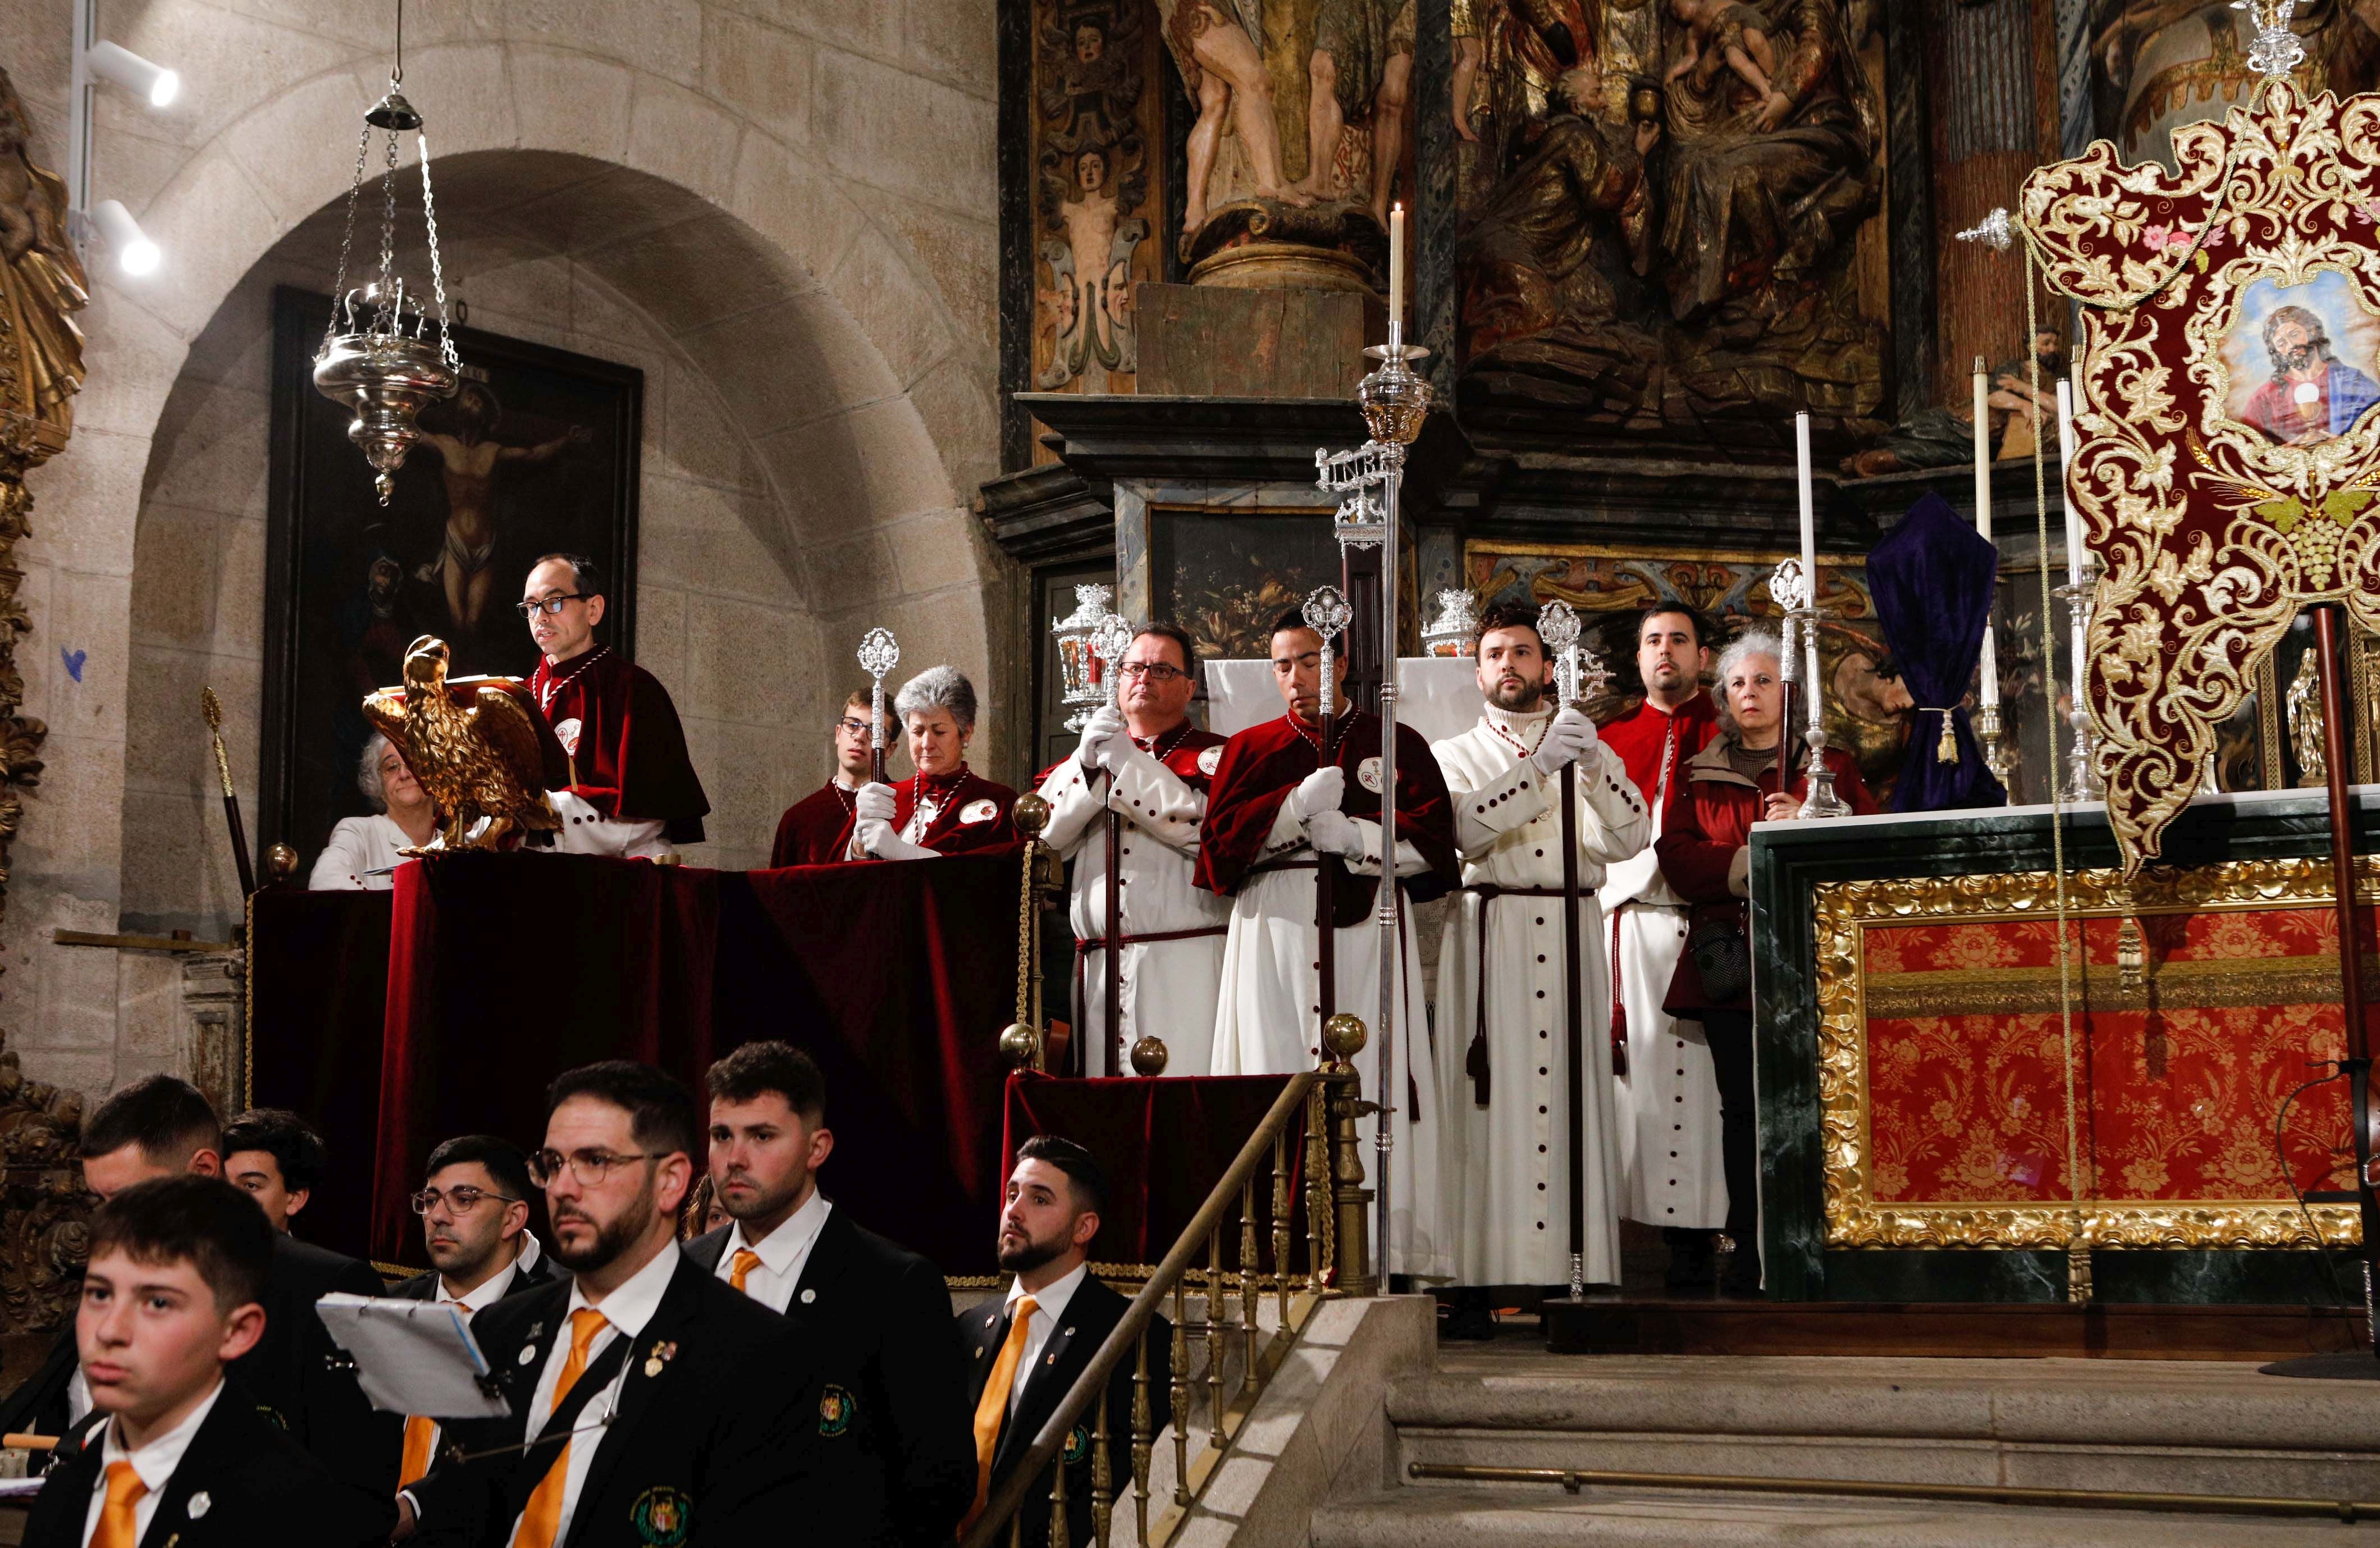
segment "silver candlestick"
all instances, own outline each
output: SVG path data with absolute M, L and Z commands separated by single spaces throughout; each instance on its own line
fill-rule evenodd
M 2068 603 L 2070 617 L 2070 702 L 2069 719 L 2072 739 L 2058 799 L 2066 803 L 2089 804 L 2104 801 L 2106 791 L 2098 768 L 2098 737 L 2082 689 L 2088 676 L 2083 668 L 2087 652 L 2088 624 L 2095 603 L 2097 579 L 2095 567 L 2089 567 L 2075 582 L 2057 588 L 2052 594 Z

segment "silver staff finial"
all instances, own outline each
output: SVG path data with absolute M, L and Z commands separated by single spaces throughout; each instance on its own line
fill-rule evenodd
M 2007 252 L 2013 244 L 2015 233 L 2010 212 L 2003 206 L 1994 209 L 1975 225 L 1956 233 L 1958 240 L 1982 243 L 2000 252 Z

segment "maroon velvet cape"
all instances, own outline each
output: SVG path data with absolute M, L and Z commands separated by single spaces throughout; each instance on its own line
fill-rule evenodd
M 1016 791 L 981 777 L 962 764 L 954 780 L 948 776 L 931 783 L 929 788 L 943 794 L 938 815 L 916 842 L 924 847 L 949 855 L 1000 848 L 1022 842 L 1012 818 Z M 896 809 L 892 825 L 896 833 L 905 827 L 916 809 L 921 776 L 914 775 L 895 784 Z M 987 799 L 994 805 L 990 816 L 970 822 L 963 820 L 969 811 Z
M 830 782 L 784 811 L 777 827 L 770 865 L 771 869 L 838 863 L 848 859 L 848 847 L 856 823 L 852 805 L 853 794 Z
M 679 719 L 666 689 L 649 673 L 600 645 L 602 657 L 578 670 L 579 657 L 556 666 L 541 660 L 528 684 L 570 758 L 570 790 L 607 818 L 629 822 L 662 821 L 666 837 L 675 845 L 701 843 L 705 835 L 702 819 L 711 809 L 691 763 Z M 574 720 L 577 723 L 576 738 L 562 729 Z M 547 698 L 549 686 L 559 679 L 563 685 Z
M 1673 725 L 1680 735 L 1671 758 L 1670 787 L 1682 784 L 1685 765 L 1718 735 L 1717 710 L 1709 691 L 1701 689 L 1671 713 L 1666 713 L 1646 701 L 1599 728 L 1601 739 L 1621 755 L 1630 777 L 1648 804 L 1658 801 L 1663 756 Z
M 1234 894 L 1262 857 L 1261 851 L 1282 802 L 1303 779 L 1322 765 L 1310 726 L 1285 714 L 1230 737 L 1211 779 L 1196 872 L 1197 884 L 1220 895 Z M 1420 901 L 1441 896 L 1460 883 L 1452 806 L 1440 769 L 1426 739 L 1410 726 L 1397 727 L 1398 840 L 1414 844 L 1430 869 L 1405 880 L 1407 893 Z M 1351 818 L 1378 822 L 1380 799 L 1359 777 L 1365 762 L 1378 758 L 1381 722 L 1370 713 L 1356 712 L 1341 716 L 1331 736 L 1332 761 L 1346 775 L 1341 810 Z

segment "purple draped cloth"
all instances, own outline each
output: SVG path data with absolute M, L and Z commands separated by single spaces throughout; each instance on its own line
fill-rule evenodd
M 1963 701 L 1977 669 L 1997 579 L 1998 550 L 1937 495 L 1928 492 L 1876 546 L 1867 561 L 1867 576 L 1876 613 L 1905 687 L 1918 706 L 1890 811 L 1911 812 L 2006 805 L 2007 793 L 1986 765 Z M 1956 760 L 1943 762 L 1939 753 L 1945 714 L 1949 718 Z

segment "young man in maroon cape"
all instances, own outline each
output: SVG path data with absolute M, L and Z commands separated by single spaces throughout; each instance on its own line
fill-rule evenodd
M 555 554 L 538 560 L 528 576 L 519 610 L 543 656 L 528 685 L 569 759 L 569 786 L 551 795 L 564 822 L 559 846 L 565 850 L 650 859 L 674 853 L 675 845 L 702 843 L 709 802 L 691 763 L 674 705 L 658 679 L 592 638 L 607 609 L 600 568 L 584 555 Z
M 1318 866 L 1332 866 L 1334 1008 L 1361 1017 L 1370 1034 L 1356 1062 L 1366 1100 L 1381 1101 L 1382 1047 L 1392 1046 L 1391 1272 L 1440 1278 L 1453 1272 L 1452 1242 L 1439 1162 L 1438 1082 L 1425 1013 L 1416 933 L 1408 914 L 1394 971 L 1398 1027 L 1378 1028 L 1381 951 L 1373 904 L 1381 871 L 1379 719 L 1345 706 L 1343 654 L 1334 661 L 1333 715 L 1320 718 L 1321 639 L 1293 612 L 1275 623 L 1268 649 L 1285 714 L 1230 737 L 1212 778 L 1196 870 L 1198 884 L 1233 898 L 1210 1072 L 1217 1075 L 1285 1074 L 1314 1067 L 1320 1054 L 1322 940 L 1317 918 Z M 1440 896 L 1459 880 L 1452 812 L 1446 785 L 1425 737 L 1400 725 L 1396 749 L 1398 841 L 1393 871 L 1413 899 Z
M 1044 837 L 1074 868 L 1070 918 L 1077 946 L 1075 989 L 1077 1033 L 1089 1076 L 1127 1074 L 1123 1055 L 1144 1035 L 1157 1036 L 1167 1047 L 1166 1075 L 1205 1075 L 1208 1071 L 1229 905 L 1196 884 L 1195 870 L 1211 773 L 1218 768 L 1225 738 L 1196 727 L 1187 717 L 1197 666 L 1189 636 L 1174 625 L 1152 622 L 1136 632 L 1121 664 L 1118 704 L 1093 712 L 1075 754 L 1043 774 L 1037 786 L 1052 811 Z M 1120 993 L 1115 1047 L 1106 1042 L 1108 811 L 1122 819 L 1117 861 L 1122 932 L 1118 940 Z
M 770 864 L 771 868 L 836 863 L 848 859 L 856 818 L 856 794 L 871 776 L 873 745 L 868 722 L 874 700 L 868 691 L 851 693 L 833 725 L 833 744 L 837 766 L 835 774 L 817 791 L 785 810 L 777 829 Z M 887 747 L 892 745 L 896 735 L 888 712 L 884 734 Z
M 930 667 L 903 686 L 894 702 L 916 774 L 895 786 L 869 783 L 856 795 L 853 859 L 926 859 L 1003 847 L 1022 841 L 1012 819 L 1016 792 L 972 773 L 964 752 L 976 729 L 977 698 L 970 681 L 947 664 Z
M 1615 979 L 1613 1038 L 1629 1051 L 1616 1079 L 1621 1164 L 1620 1212 L 1622 1218 L 1661 1227 L 1670 1252 L 1669 1282 L 1672 1288 L 1707 1287 L 1716 1274 L 1715 1238 L 1727 1215 L 1717 1083 L 1700 1022 L 1673 1020 L 1662 1005 L 1684 946 L 1690 908 L 1662 875 L 1649 845 L 1640 856 L 1610 867 L 1599 896 L 1611 924 L 1610 953 Z M 1688 763 L 1718 734 L 1716 704 L 1701 680 L 1713 660 L 1707 630 L 1700 615 L 1683 605 L 1655 603 L 1639 618 L 1636 662 L 1645 701 L 1602 728 L 1602 739 L 1621 755 L 1632 780 L 1651 809 L 1657 840 L 1669 796 L 1683 783 Z

